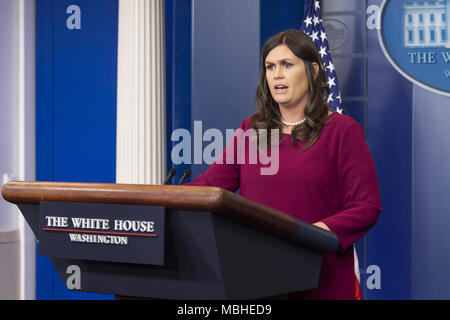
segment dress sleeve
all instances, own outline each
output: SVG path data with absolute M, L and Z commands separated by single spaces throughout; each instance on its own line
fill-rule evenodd
M 184 184 L 184 185 L 199 186 L 213 186 L 225 189 L 234 193 L 240 188 L 240 166 L 237 160 L 237 151 L 238 153 L 236 130 L 235 133 L 219 156 L 204 173 L 197 176 L 193 182 Z M 238 129 L 243 129 L 245 120 L 244 120 Z
M 344 252 L 367 233 L 372 226 L 377 222 L 379 214 L 382 210 L 380 199 L 379 189 L 374 164 L 369 150 L 366 144 L 363 132 L 361 126 L 356 122 L 352 122 L 345 130 L 342 136 L 338 141 L 337 152 L 337 171 L 342 208 L 338 213 L 322 220 L 337 236 L 339 240 L 339 252 Z

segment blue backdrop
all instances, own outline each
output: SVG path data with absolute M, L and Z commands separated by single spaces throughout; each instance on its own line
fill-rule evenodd
M 116 135 L 116 100 L 118 0 L 37 0 L 36 5 L 37 95 L 36 99 L 37 133 L 37 181 L 96 182 L 115 183 Z M 114 296 L 69 292 L 47 258 L 37 257 L 37 299 L 110 299 Z M 81 9 L 81 29 L 68 29 L 66 22 L 71 15 L 66 13 L 69 5 L 78 5 Z
M 371 299 L 409 299 L 411 295 L 411 200 L 412 140 L 412 84 L 402 77 L 389 63 L 385 57 L 378 42 L 377 29 L 368 30 L 368 72 L 369 90 L 368 113 L 368 144 L 373 156 L 379 181 L 383 211 L 377 224 L 368 235 L 368 265 L 374 264 L 379 266 L 381 271 L 381 290 L 367 290 L 367 297 Z M 380 5 L 382 1 L 375 0 L 369 1 L 369 5 Z

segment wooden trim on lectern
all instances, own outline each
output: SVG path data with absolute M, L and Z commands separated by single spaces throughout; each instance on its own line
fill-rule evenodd
M 143 205 L 163 206 L 169 209 L 183 210 L 210 211 L 224 216 L 228 218 L 289 240 L 296 236 L 299 230 L 299 224 L 298 220 L 284 213 L 254 202 L 226 190 L 217 187 L 197 186 L 152 185 L 122 184 L 88 183 L 42 182 L 9 182 L 2 187 L 2 194 L 5 200 L 15 204 L 38 204 L 42 201 L 59 202 L 72 202 Z

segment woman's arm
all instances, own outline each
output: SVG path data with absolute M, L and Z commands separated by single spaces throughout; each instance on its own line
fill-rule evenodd
M 199 174 L 193 182 L 184 184 L 184 185 L 203 186 L 213 186 L 222 188 L 235 193 L 240 188 L 240 166 L 237 162 L 237 137 L 235 133 L 220 155 L 208 169 L 205 173 Z M 244 120 L 238 129 L 243 129 L 245 120 Z
M 337 172 L 339 184 L 339 190 L 343 206 L 340 212 L 321 221 L 315 223 L 315 225 L 333 232 L 338 236 L 339 242 L 339 251 L 343 252 L 350 248 L 354 243 L 364 236 L 373 225 L 377 222 L 379 214 L 382 210 L 380 199 L 379 189 L 374 164 L 369 150 L 366 144 L 363 132 L 361 126 L 356 122 L 352 122 L 345 130 L 338 142 L 337 151 Z

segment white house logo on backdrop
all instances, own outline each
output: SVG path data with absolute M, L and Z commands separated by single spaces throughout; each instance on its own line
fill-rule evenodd
M 404 47 L 443 47 L 450 48 L 450 42 L 448 36 L 447 10 L 449 6 L 449 0 L 442 0 L 440 1 L 426 1 L 406 2 L 403 9 L 404 11 L 403 17 L 404 23 Z
M 382 6 L 380 27 L 378 31 L 379 41 L 384 53 L 391 64 L 405 77 L 416 84 L 433 92 L 450 96 L 450 42 L 449 38 L 450 28 L 448 21 L 450 14 L 450 0 L 427 1 L 423 0 L 384 0 Z

